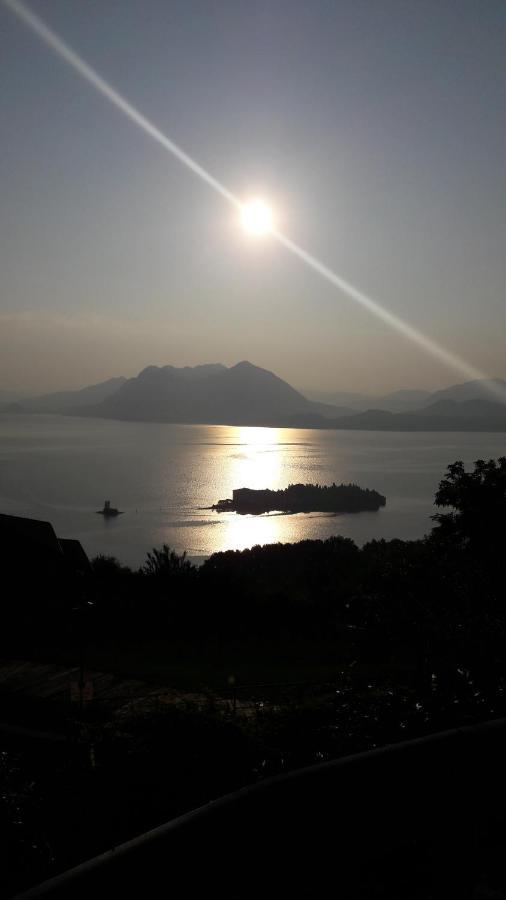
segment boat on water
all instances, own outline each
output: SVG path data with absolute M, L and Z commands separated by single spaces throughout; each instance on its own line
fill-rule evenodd
M 111 506 L 110 500 L 105 500 L 103 509 L 95 512 L 102 515 L 106 518 L 115 517 L 122 514 L 123 512 Z

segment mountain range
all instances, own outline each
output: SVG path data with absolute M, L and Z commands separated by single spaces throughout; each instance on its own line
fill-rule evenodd
M 371 409 L 380 409 L 395 413 L 413 412 L 428 406 L 441 400 L 453 400 L 459 402 L 463 402 L 467 400 L 482 399 L 489 401 L 494 395 L 495 391 L 502 392 L 506 399 L 506 381 L 499 379 L 486 379 L 454 385 L 445 389 L 432 392 L 425 390 L 399 390 L 383 395 L 370 395 L 357 393 L 308 390 L 301 391 L 309 399 L 333 405 L 346 406 L 361 412 Z
M 12 412 L 49 413 L 140 421 L 212 424 L 260 425 L 267 426 L 401 431 L 409 430 L 506 431 L 506 380 L 468 382 L 432 393 L 420 390 L 400 391 L 378 397 L 347 393 L 300 392 L 274 374 L 243 360 L 229 369 L 220 363 L 181 368 L 149 366 L 133 378 L 119 377 L 75 391 L 67 391 L 43 395 L 3 405 L 3 410 Z
M 71 390 L 58 392 L 27 398 L 18 399 L 10 404 L 11 410 L 18 408 L 23 411 L 44 413 L 49 412 L 64 413 L 70 410 L 72 413 L 79 409 L 100 403 L 113 394 L 128 380 L 124 377 L 116 377 L 100 383 L 77 390 Z

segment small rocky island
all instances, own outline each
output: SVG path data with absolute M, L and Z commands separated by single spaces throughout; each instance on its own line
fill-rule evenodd
M 256 490 L 245 488 L 234 490 L 232 499 L 220 500 L 210 508 L 220 512 L 234 511 L 239 514 L 260 514 L 275 511 L 288 513 L 309 512 L 326 512 L 343 513 L 367 511 L 377 511 L 386 504 L 386 498 L 376 491 L 362 488 L 355 484 L 344 484 L 338 485 L 334 483 L 331 485 L 293 484 L 282 490 Z
M 115 517 L 121 515 L 122 515 L 122 511 L 121 511 L 116 508 L 112 507 L 110 501 L 106 499 L 103 509 L 95 511 L 99 514 L 107 518 Z

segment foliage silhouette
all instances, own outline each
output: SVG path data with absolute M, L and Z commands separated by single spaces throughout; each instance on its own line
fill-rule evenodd
M 163 544 L 162 548 L 159 550 L 155 548 L 148 552 L 145 564 L 141 567 L 140 571 L 143 575 L 167 578 L 176 575 L 186 574 L 191 571 L 192 567 L 191 563 L 187 559 L 186 551 L 180 555 L 170 549 L 167 544 Z
M 476 461 L 472 472 L 466 472 L 462 462 L 458 461 L 449 466 L 447 476 L 441 481 L 435 497 L 435 504 L 439 507 L 452 507 L 451 512 L 437 514 L 432 518 L 438 523 L 440 535 L 460 547 L 480 552 L 488 548 L 496 549 L 504 545 L 506 534 L 506 457 L 500 457 L 497 461 L 493 460 L 485 461 L 480 459 Z
M 360 548 L 347 538 L 274 545 L 215 554 L 199 568 L 166 545 L 151 550 L 139 571 L 132 571 L 112 557 L 97 556 L 87 577 L 61 581 L 45 565 L 17 566 L 13 574 L 16 589 L 5 594 L 0 642 L 2 653 L 75 665 L 83 636 L 73 611 L 77 601 L 86 603 L 87 659 L 100 671 L 178 688 L 185 700 L 172 705 L 142 702 L 106 713 L 99 703 L 88 711 L 87 727 L 97 729 L 96 770 L 91 781 L 80 760 L 71 766 L 72 792 L 57 764 L 47 777 L 47 816 L 57 834 L 61 867 L 79 861 L 74 847 L 87 856 L 238 786 L 268 775 L 437 730 L 506 715 L 506 610 L 504 602 L 504 551 L 506 520 L 506 458 L 477 462 L 469 473 L 459 461 L 450 466 L 435 495 L 439 511 L 431 534 L 419 541 L 375 540 Z M 46 729 L 69 713 L 27 701 L 17 691 L 9 705 L 4 695 L 5 714 Z M 231 696 L 228 674 L 235 674 L 234 698 L 249 702 L 251 716 L 234 715 L 223 699 Z M 111 802 L 116 815 L 102 815 Z M 75 829 L 81 829 L 82 843 L 74 840 Z M 289 684 L 288 669 L 296 674 Z

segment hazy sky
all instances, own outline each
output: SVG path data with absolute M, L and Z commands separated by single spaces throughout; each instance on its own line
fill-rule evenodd
M 30 6 L 38 15 L 150 119 L 240 197 L 260 194 L 273 203 L 281 229 L 366 293 L 489 374 L 506 378 L 506 50 L 506 2 L 500 0 L 155 0 L 32 0 Z M 462 380 L 326 283 L 270 239 L 251 239 L 239 228 L 235 211 L 85 83 L 0 2 L 0 119 L 2 126 L 0 169 L 0 388 L 48 389 L 79 386 L 119 374 L 132 375 L 148 364 L 234 363 L 245 358 L 274 371 L 298 387 L 380 391 L 404 387 L 439 387 Z

